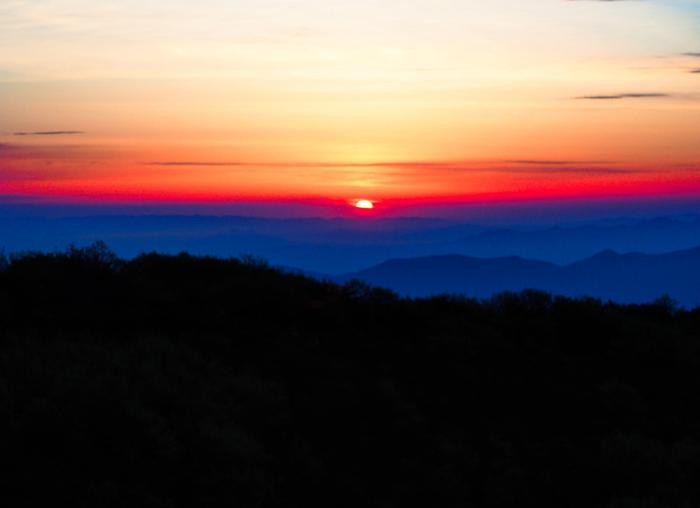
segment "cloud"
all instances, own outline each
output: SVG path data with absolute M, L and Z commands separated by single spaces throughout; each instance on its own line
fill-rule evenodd
M 46 131 L 24 132 L 15 132 L 11 134 L 14 136 L 52 136 L 73 135 L 77 135 L 86 134 L 82 131 L 68 130 L 62 131 Z
M 700 58 L 700 52 L 688 52 L 683 54 L 685 56 L 691 57 Z
M 598 164 L 609 163 L 609 161 L 587 161 L 557 160 L 535 159 L 517 159 L 515 160 L 506 160 L 502 162 L 506 163 L 524 165 L 539 165 L 543 166 L 558 165 L 589 164 Z
M 331 168 L 335 167 L 350 168 L 393 167 L 399 167 L 405 164 L 404 162 L 380 162 L 358 163 L 324 162 L 257 162 L 235 161 L 152 161 L 144 163 L 145 165 L 171 167 L 270 167 L 293 168 Z
M 108 147 L 92 145 L 72 144 L 54 144 L 0 143 L 0 159 L 4 162 L 10 160 L 28 160 L 57 161 L 66 160 L 77 161 L 108 160 L 114 157 L 115 152 Z
M 266 164 L 251 163 L 231 161 L 216 162 L 202 161 L 154 161 L 150 162 L 146 162 L 145 165 L 172 167 L 222 167 L 245 166 L 261 166 Z
M 694 69 L 690 71 L 690 73 L 695 74 L 700 74 L 700 68 L 698 69 Z
M 601 95 L 590 95 L 586 96 L 576 97 L 576 99 L 581 100 L 613 100 L 634 99 L 657 98 L 661 98 L 670 97 L 670 95 L 665 93 L 622 93 L 624 94 Z
M 519 160 L 493 161 L 387 161 L 360 163 L 325 162 L 311 163 L 299 163 L 224 161 L 168 161 L 146 162 L 146 165 L 169 167 L 212 167 L 293 168 L 311 168 L 347 170 L 356 169 L 373 169 L 414 173 L 426 171 L 453 172 L 484 172 L 542 174 L 559 174 L 563 173 L 599 175 L 614 174 L 625 174 L 639 172 L 636 168 L 620 167 L 609 161 L 553 160 L 521 159 Z
M 411 170 L 415 171 L 428 170 L 450 172 L 474 172 L 549 175 L 561 174 L 596 175 L 627 174 L 641 172 L 641 168 L 625 167 L 602 161 L 566 161 L 544 160 L 525 160 L 500 161 L 428 162 L 420 161 L 414 162 L 386 163 L 378 166 L 400 170 Z
M 3 153 L 7 155 L 8 154 L 13 154 L 19 150 L 20 150 L 20 146 L 16 144 L 6 143 L 0 143 L 0 154 Z

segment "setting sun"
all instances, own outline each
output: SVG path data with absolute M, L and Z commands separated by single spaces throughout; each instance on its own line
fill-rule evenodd
M 369 210 L 370 209 L 374 209 L 374 204 L 371 200 L 362 199 L 355 202 L 355 207 L 361 209 Z

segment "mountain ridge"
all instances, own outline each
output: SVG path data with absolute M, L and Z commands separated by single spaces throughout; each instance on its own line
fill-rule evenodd
M 119 256 L 129 259 L 150 251 L 173 254 L 185 251 L 197 255 L 224 257 L 251 255 L 267 259 L 271 263 L 334 276 L 359 271 L 389 259 L 451 254 L 493 258 L 513 255 L 561 264 L 576 262 L 610 247 L 619 252 L 639 251 L 653 254 L 689 248 L 700 244 L 700 217 L 664 217 L 648 219 L 616 219 L 612 224 L 593 222 L 548 226 L 512 225 L 508 227 L 448 221 L 440 219 L 372 217 L 337 219 L 314 218 L 292 219 L 197 215 L 191 216 L 135 215 L 52 218 L 30 217 L 3 217 L 0 221 L 0 249 L 8 253 L 61 250 L 71 243 L 84 246 L 99 240 L 105 241 Z
M 683 305 L 692 306 L 700 304 L 700 246 L 661 254 L 649 254 L 637 252 L 620 253 L 610 248 L 576 262 L 563 265 L 516 256 L 485 258 L 455 254 L 391 259 L 363 270 L 338 277 L 339 282 L 358 278 L 373 285 L 389 288 L 405 296 L 421 297 L 444 293 L 454 293 L 472 297 L 488 297 L 499 292 L 536 289 L 566 296 L 588 296 L 625 303 L 645 303 L 667 294 Z

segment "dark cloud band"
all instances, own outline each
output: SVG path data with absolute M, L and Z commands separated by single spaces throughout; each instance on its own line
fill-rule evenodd
M 69 130 L 63 131 L 46 131 L 24 132 L 22 131 L 13 133 L 14 136 L 51 136 L 74 135 L 80 135 L 85 133 L 83 131 Z
M 578 97 L 575 99 L 582 100 L 612 100 L 635 99 L 657 98 L 661 98 L 670 97 L 670 95 L 665 93 L 625 93 L 623 94 L 599 95 L 590 95 Z

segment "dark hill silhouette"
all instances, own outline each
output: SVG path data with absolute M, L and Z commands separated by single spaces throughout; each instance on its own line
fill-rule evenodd
M 504 293 L 485 302 L 455 297 L 410 300 L 357 281 L 339 285 L 281 272 L 256 259 L 222 259 L 146 254 L 125 262 L 101 245 L 59 253 L 0 257 L 0 499 L 3 506 L 275 508 L 438 507 L 512 508 L 521 506 L 584 508 L 650 507 L 681 508 L 700 506 L 700 418 L 696 408 L 700 395 L 700 310 L 676 309 L 668 299 L 645 305 L 604 304 L 597 300 L 554 297 L 542 292 Z M 512 259 L 489 261 L 489 271 L 511 277 L 551 269 L 551 265 Z M 607 253 L 577 267 L 582 276 L 613 255 Z M 475 260 L 443 259 L 445 270 L 455 261 L 471 267 Z
M 514 257 L 487 259 L 454 255 L 394 260 L 339 278 L 341 281 L 356 278 L 374 285 L 386 287 L 405 295 L 424 296 L 445 293 L 453 293 L 476 297 L 489 297 L 501 291 L 519 291 L 532 288 L 569 296 L 590 296 L 626 303 L 640 303 L 652 301 L 663 295 L 668 295 L 682 304 L 690 307 L 700 305 L 700 248 L 654 255 L 634 253 L 622 254 L 607 250 L 589 258 L 566 266 Z

